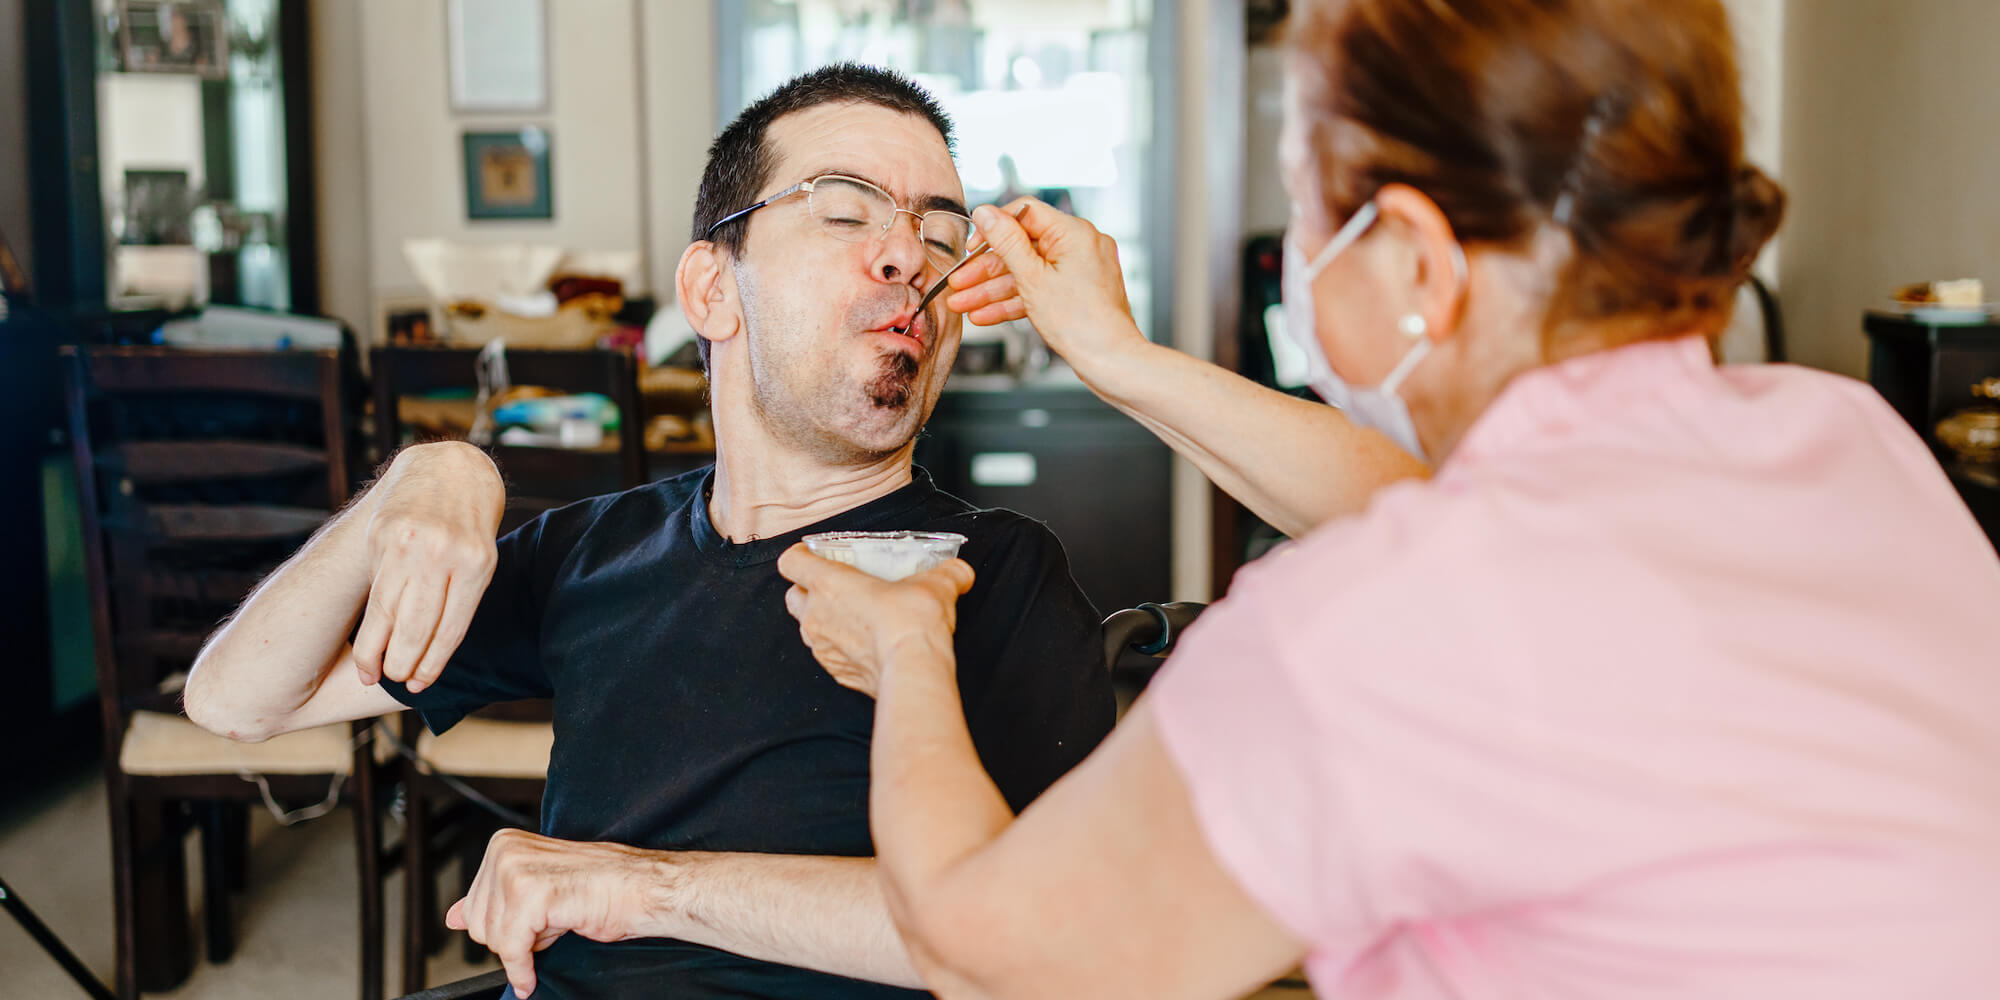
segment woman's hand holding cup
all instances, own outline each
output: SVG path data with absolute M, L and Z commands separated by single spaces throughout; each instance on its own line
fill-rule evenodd
M 786 594 L 786 608 L 800 623 L 801 637 L 824 668 L 842 685 L 875 698 L 879 693 L 884 673 L 900 663 L 931 663 L 955 670 L 952 637 L 955 628 L 957 598 L 971 588 L 975 574 L 968 564 L 957 558 L 893 583 L 813 553 L 804 542 L 786 551 L 778 562 L 778 572 L 795 585 Z

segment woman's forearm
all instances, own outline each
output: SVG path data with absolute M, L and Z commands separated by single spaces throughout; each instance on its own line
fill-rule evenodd
M 926 919 L 949 894 L 949 875 L 956 864 L 992 842 L 1013 820 L 1012 812 L 979 761 L 964 718 L 949 645 L 884 669 L 878 700 L 871 756 L 870 815 L 887 902 L 908 946 L 911 960 L 935 989 L 946 990 L 948 976 L 926 944 L 930 939 L 950 940 L 949 929 L 933 935 Z
M 1381 435 L 1356 427 L 1334 408 L 1274 391 L 1218 366 L 1161 345 L 1141 342 L 1112 359 L 1078 368 L 1080 377 L 1100 396 L 1150 429 L 1227 493 L 1279 530 L 1297 538 L 1326 521 L 1364 509 L 1376 490 L 1395 481 L 1428 475 L 1428 468 Z

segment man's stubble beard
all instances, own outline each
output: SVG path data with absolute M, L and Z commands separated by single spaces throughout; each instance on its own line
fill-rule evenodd
M 801 371 L 811 365 L 787 364 L 785 359 L 768 356 L 763 349 L 765 342 L 752 327 L 765 324 L 746 324 L 752 410 L 774 437 L 832 464 L 856 464 L 882 460 L 907 446 L 920 428 L 920 421 L 890 446 L 878 448 L 862 444 L 852 434 L 843 432 L 843 424 L 873 416 L 906 414 L 921 403 L 917 384 L 922 368 L 917 359 L 897 350 L 878 355 L 879 371 L 857 393 L 866 403 L 869 411 L 858 411 L 854 405 L 856 388 L 842 381 L 828 381 L 822 372 Z

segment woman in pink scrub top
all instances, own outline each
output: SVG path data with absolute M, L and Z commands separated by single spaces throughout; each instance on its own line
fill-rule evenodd
M 1725 12 L 1716 0 L 1326 0 L 1298 5 L 1291 40 L 1285 181 L 1297 207 L 1285 261 L 1287 319 L 1331 408 L 1285 398 L 1143 339 L 1129 320 L 1113 246 L 1087 224 L 1029 201 L 1018 225 L 989 210 L 977 221 L 999 253 L 961 273 L 948 304 L 980 323 L 1027 316 L 1097 392 L 1134 415 L 1297 541 L 1240 573 L 1106 744 L 1017 818 L 983 775 L 960 710 L 949 639 L 962 562 L 892 585 L 793 550 L 781 564 L 805 638 L 835 678 L 876 698 L 871 811 L 886 893 L 918 967 L 944 996 L 1238 996 L 1302 963 L 1321 998 L 1963 998 L 2000 996 L 2000 563 L 1919 439 L 1863 384 L 1795 367 L 1716 367 L 1709 344 L 1782 211 L 1783 193 L 1743 157 L 1740 96 Z

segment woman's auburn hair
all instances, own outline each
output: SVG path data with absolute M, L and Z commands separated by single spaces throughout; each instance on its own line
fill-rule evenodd
M 1434 200 L 1463 244 L 1523 247 L 1548 225 L 1566 231 L 1574 248 L 1551 288 L 1545 337 L 1573 324 L 1612 321 L 1621 341 L 1700 332 L 1714 337 L 1726 323 L 1736 292 L 1782 219 L 1786 194 L 1772 179 L 1744 159 L 1742 100 L 1733 37 L 1719 0 L 1302 0 L 1287 31 L 1299 96 L 1294 109 L 1317 185 L 1319 208 L 1330 221 L 1348 218 L 1386 185 L 1407 184 Z

